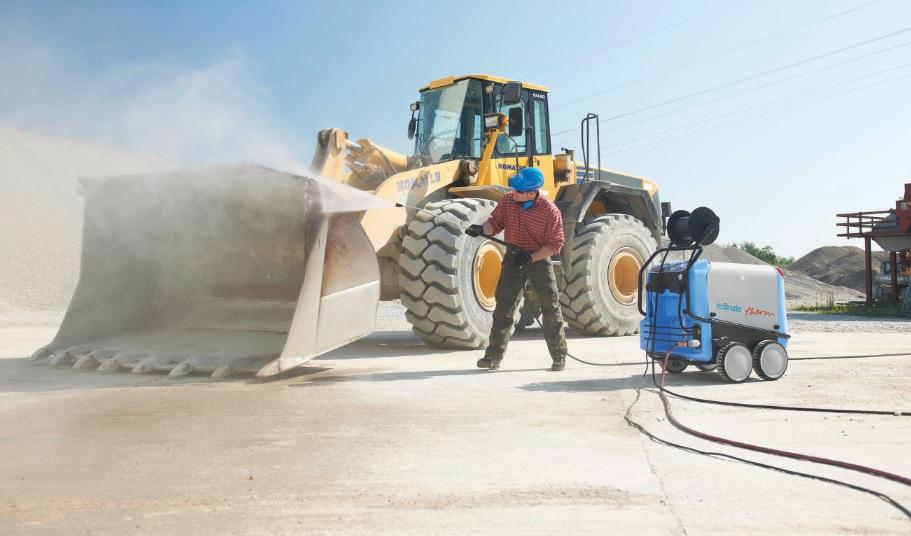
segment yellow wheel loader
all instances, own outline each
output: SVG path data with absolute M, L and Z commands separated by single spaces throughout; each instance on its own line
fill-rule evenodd
M 545 174 L 545 192 L 563 212 L 566 241 L 557 263 L 565 318 L 571 327 L 590 335 L 625 335 L 637 332 L 637 272 L 659 242 L 670 206 L 660 204 L 656 185 L 650 180 L 603 169 L 591 162 L 590 136 L 583 138 L 583 163 L 569 149 L 555 155 L 551 145 L 547 88 L 486 75 L 471 75 L 438 79 L 420 90 L 420 100 L 412 104 L 408 131 L 415 153 L 407 157 L 365 139 L 353 141 L 339 128 L 319 131 L 310 176 L 289 174 L 254 165 L 222 166 L 146 175 L 83 179 L 81 183 L 86 202 L 80 281 L 56 338 L 32 356 L 37 363 L 99 370 L 164 371 L 176 376 L 202 371 L 218 378 L 248 371 L 267 378 L 374 331 L 378 301 L 400 299 L 415 334 L 431 345 L 482 349 L 487 343 L 504 249 L 492 241 L 463 234 L 466 226 L 484 221 L 507 189 L 507 179 L 522 167 L 537 166 Z M 525 304 L 526 320 L 534 316 L 534 297 Z M 586 135 L 597 117 L 591 114 L 581 124 Z

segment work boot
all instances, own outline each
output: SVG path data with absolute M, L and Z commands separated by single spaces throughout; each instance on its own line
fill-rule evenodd
M 565 370 L 565 357 L 561 357 L 557 358 L 554 358 L 552 365 L 550 369 L 552 371 L 561 371 Z
M 493 370 L 498 370 L 500 367 L 501 359 L 493 359 L 487 356 L 485 356 L 477 361 L 477 367 L 479 368 Z

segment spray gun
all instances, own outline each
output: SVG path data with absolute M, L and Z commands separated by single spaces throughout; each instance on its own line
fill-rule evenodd
M 528 254 L 524 250 L 513 244 L 507 242 L 491 235 L 486 234 L 482 232 L 477 235 L 505 247 L 509 253 L 516 254 L 522 253 L 523 254 Z M 400 203 L 395 203 L 395 207 L 410 209 L 420 211 L 432 216 L 433 217 L 449 216 L 446 213 L 437 213 L 418 207 L 411 206 Z M 452 220 L 461 228 L 462 223 Z

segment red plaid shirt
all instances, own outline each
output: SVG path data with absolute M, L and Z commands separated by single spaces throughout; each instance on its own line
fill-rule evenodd
M 556 253 L 559 253 L 564 243 L 564 237 L 561 213 L 554 203 L 540 195 L 532 208 L 526 211 L 522 210 L 510 191 L 501 199 L 486 223 L 490 224 L 494 235 L 505 229 L 505 241 L 515 245 L 529 253 L 534 253 L 546 245 Z

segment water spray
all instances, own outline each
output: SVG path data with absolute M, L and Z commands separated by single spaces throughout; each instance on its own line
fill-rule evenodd
M 505 247 L 510 250 L 516 250 L 518 247 L 494 236 L 483 233 L 477 235 L 486 239 L 504 246 Z M 395 206 L 399 208 L 405 208 L 423 212 L 434 217 L 448 215 L 443 212 L 437 213 L 418 207 L 411 206 L 396 202 Z M 461 229 L 462 222 L 457 222 L 454 220 L 450 220 L 455 222 Z

